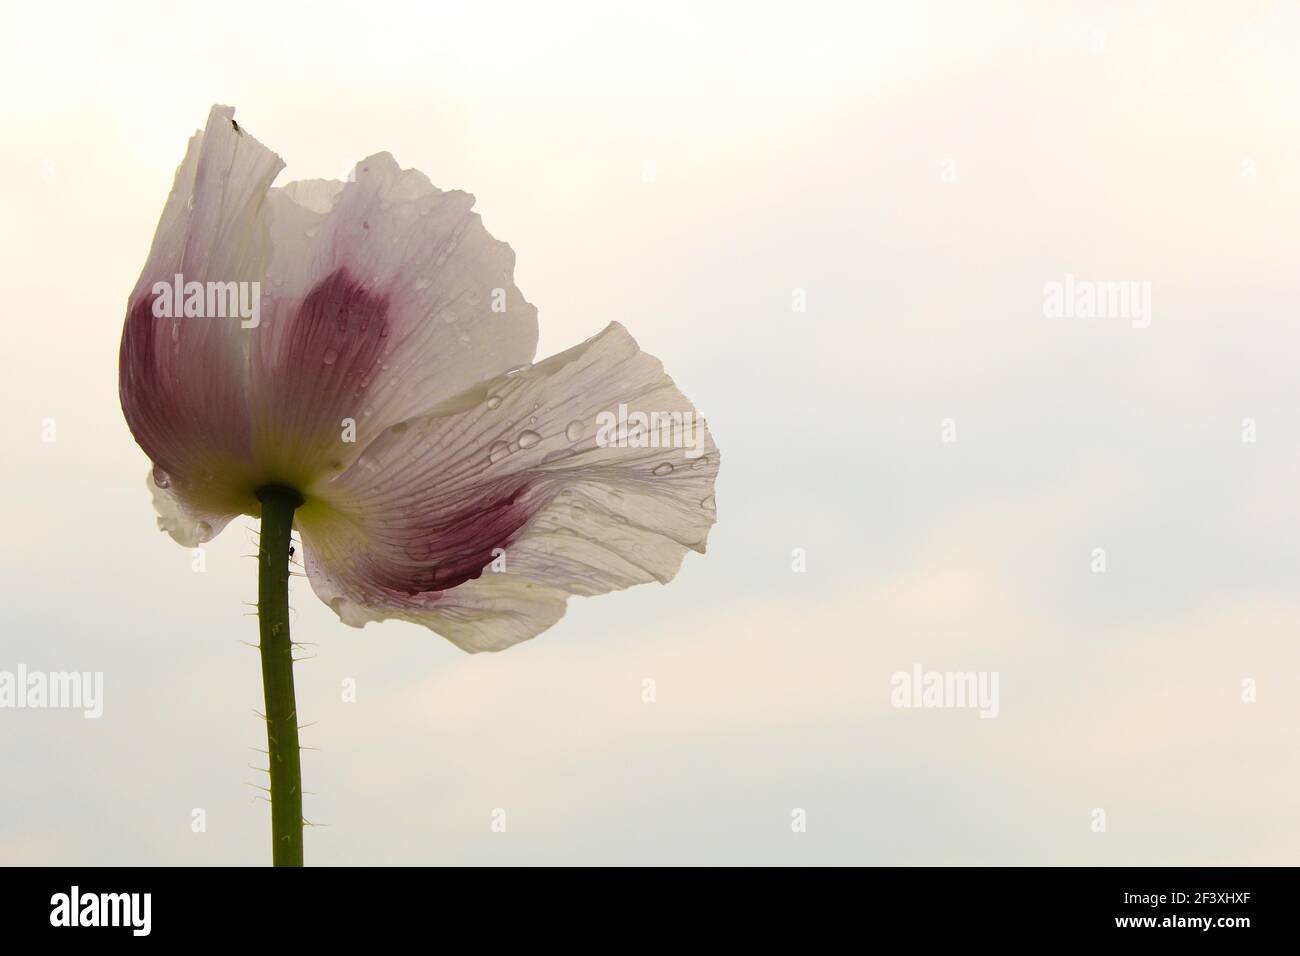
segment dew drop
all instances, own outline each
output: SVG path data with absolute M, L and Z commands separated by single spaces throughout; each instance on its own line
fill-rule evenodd
M 171 481 L 169 475 L 155 465 L 152 472 L 154 483 L 160 488 L 166 489 L 170 487 Z
M 196 526 L 197 535 L 202 539 L 208 538 L 212 532 L 212 527 L 207 521 L 199 521 Z
M 653 470 L 653 474 L 656 476 L 664 476 L 669 474 L 674 470 L 672 464 L 665 462 L 656 466 Z
M 520 434 L 518 441 L 520 447 L 525 449 L 533 447 L 541 440 L 541 436 L 536 431 L 526 430 Z
M 566 429 L 566 437 L 568 441 L 573 442 L 579 440 L 582 436 L 583 430 L 583 426 L 581 422 L 575 420 L 568 425 Z
M 488 409 L 497 409 L 501 404 L 502 400 L 500 396 L 495 395 L 488 397 L 487 404 Z
M 492 444 L 489 453 L 489 460 L 494 463 L 505 457 L 509 452 L 509 446 L 505 441 L 499 440 Z
M 334 365 L 338 358 L 338 351 L 331 349 L 326 351 L 323 357 L 323 363 L 326 365 Z

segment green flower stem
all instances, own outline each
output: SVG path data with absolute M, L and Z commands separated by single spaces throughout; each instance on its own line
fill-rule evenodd
M 258 563 L 259 571 L 258 618 L 268 744 L 274 866 L 303 866 L 303 829 L 300 754 L 288 606 L 289 550 L 294 511 L 304 501 L 298 491 L 280 486 L 267 486 L 256 491 L 262 510 Z

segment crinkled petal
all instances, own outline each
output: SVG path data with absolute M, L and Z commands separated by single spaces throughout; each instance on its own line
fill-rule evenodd
M 594 595 L 653 580 L 670 581 L 688 549 L 702 552 L 716 515 L 712 496 L 719 455 L 703 422 L 654 357 L 640 351 L 632 337 L 616 322 L 595 338 L 543 362 L 464 392 L 427 413 L 391 426 L 344 472 L 311 488 L 298 516 L 312 588 L 350 625 L 397 617 L 426 625 L 467 651 L 498 650 L 536 635 L 560 618 L 568 595 Z M 637 413 L 662 415 L 657 429 L 637 421 Z M 609 428 L 623 407 L 626 431 Z
M 284 163 L 234 123 L 232 108 L 219 106 L 212 109 L 206 128 L 192 138 L 159 223 L 147 263 L 130 298 L 121 344 L 119 388 L 123 411 L 134 437 L 170 485 L 169 495 L 186 500 L 185 508 L 196 513 L 236 513 L 245 510 L 256 471 L 248 402 L 248 333 L 237 314 L 227 318 L 184 316 L 184 300 L 170 302 L 172 316 L 155 315 L 156 283 L 174 288 L 177 274 L 184 282 L 259 282 L 270 259 L 270 214 L 266 202 L 267 190 Z
M 255 424 L 257 453 L 278 480 L 302 487 L 324 473 L 333 476 L 350 466 L 366 443 L 389 426 L 424 411 L 479 382 L 532 361 L 537 343 L 536 309 L 526 302 L 512 280 L 514 256 L 509 246 L 490 237 L 472 208 L 475 199 L 464 192 L 441 192 L 416 170 L 402 170 L 386 152 L 358 163 L 354 182 L 311 181 L 273 190 L 274 252 L 267 280 L 264 314 L 252 358 L 252 388 L 258 413 Z

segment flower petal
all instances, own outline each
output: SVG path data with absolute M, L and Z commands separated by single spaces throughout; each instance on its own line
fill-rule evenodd
M 268 272 L 267 311 L 253 354 L 253 388 L 258 415 L 256 442 L 260 457 L 282 481 L 302 487 L 322 473 L 337 474 L 352 463 L 365 443 L 390 425 L 417 414 L 487 378 L 529 362 L 536 351 L 537 313 L 512 283 L 513 251 L 486 233 L 467 193 L 439 191 L 417 170 L 401 170 L 386 152 L 358 163 L 354 182 L 294 184 L 271 195 L 276 219 L 273 261 Z M 355 423 L 356 441 L 345 440 L 345 419 Z
M 182 317 L 183 303 L 174 302 L 173 317 L 154 315 L 155 283 L 173 287 L 178 273 L 187 282 L 259 282 L 270 256 L 269 214 L 264 197 L 283 162 L 235 124 L 231 107 L 213 107 L 206 128 L 192 138 L 159 223 L 147 263 L 130 298 L 120 351 L 119 391 L 124 414 L 133 435 L 176 494 L 188 497 L 187 509 L 195 513 L 237 513 L 242 510 L 254 470 L 247 398 L 247 332 L 237 318 Z
M 560 619 L 567 595 L 593 595 L 653 580 L 670 581 L 687 550 L 702 551 L 715 515 L 712 496 L 719 458 L 706 427 L 655 358 L 640 351 L 628 333 L 616 322 L 595 338 L 543 362 L 466 391 L 425 414 L 391 426 L 342 474 L 313 486 L 297 519 L 305 544 L 307 573 L 316 592 L 350 625 L 394 617 L 425 624 L 467 651 L 498 650 L 533 636 Z M 676 430 L 619 432 L 608 427 L 622 404 L 628 413 L 677 413 Z
M 166 532 L 180 545 L 192 548 L 215 537 L 236 516 L 237 512 L 217 513 L 193 510 L 192 495 L 187 495 L 184 487 L 177 487 L 170 478 L 156 469 L 152 469 L 145 479 L 155 508 L 158 513 L 157 522 L 159 530 Z

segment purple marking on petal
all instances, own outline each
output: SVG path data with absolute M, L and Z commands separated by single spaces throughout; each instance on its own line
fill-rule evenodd
M 124 415 L 135 439 L 154 463 L 173 478 L 192 478 L 214 472 L 219 464 L 226 471 L 246 472 L 248 466 L 249 432 L 243 359 L 232 342 L 229 330 L 214 324 L 222 320 L 158 317 L 153 315 L 154 294 L 144 294 L 129 305 L 119 352 L 119 395 Z
M 375 584 L 388 590 L 411 594 L 446 591 L 479 577 L 494 558 L 494 549 L 505 549 L 536 512 L 541 503 L 530 498 L 531 483 L 525 477 L 516 476 L 489 489 L 475 489 L 480 497 L 449 513 L 433 515 L 409 514 L 409 527 L 393 528 L 394 538 L 403 556 L 389 562 L 380 558 L 373 569 Z
M 374 297 L 343 268 L 339 268 L 315 286 L 306 297 L 293 318 L 285 348 L 294 363 L 288 368 L 291 375 L 313 378 L 321 374 L 322 366 L 330 366 L 345 377 L 353 376 L 374 366 L 384 347 L 389 322 L 387 297 Z
M 133 414 L 141 417 L 147 414 L 151 403 L 150 397 L 158 395 L 160 371 L 155 354 L 154 318 L 152 314 L 152 296 L 143 296 L 130 307 L 125 323 L 119 357 L 119 394 L 128 422 L 134 429 Z
M 314 286 L 283 324 L 271 350 L 255 357 L 256 403 L 260 436 L 259 456 L 266 473 L 308 483 L 318 474 L 338 468 L 330 463 L 340 459 L 340 431 L 343 419 L 361 420 L 367 394 L 374 385 L 374 372 L 391 343 L 389 299 L 367 290 L 345 268 L 338 268 Z

